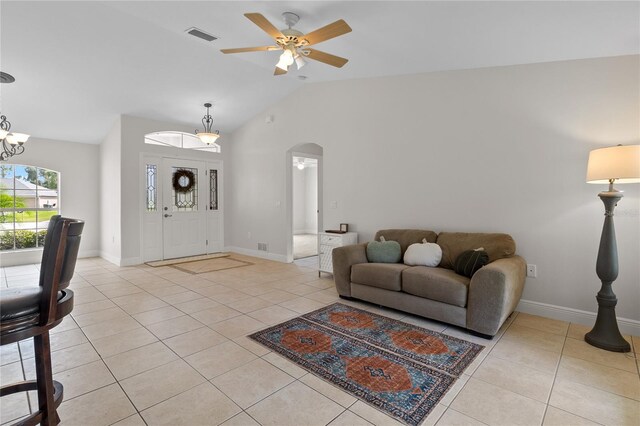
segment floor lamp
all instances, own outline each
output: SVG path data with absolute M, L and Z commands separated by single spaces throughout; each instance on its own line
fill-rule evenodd
M 602 283 L 601 288 L 596 297 L 598 304 L 597 318 L 593 329 L 585 335 L 585 341 L 592 345 L 606 350 L 620 352 L 630 352 L 630 345 L 621 335 L 618 326 L 615 313 L 617 299 L 612 289 L 612 284 L 618 276 L 618 262 L 617 249 L 613 219 L 614 209 L 623 196 L 622 191 L 614 190 L 613 183 L 640 183 L 640 145 L 625 146 L 619 145 L 612 147 L 597 149 L 590 152 L 587 171 L 587 183 L 600 184 L 609 184 L 608 191 L 603 191 L 598 194 L 605 206 L 605 217 L 596 264 L 596 272 Z

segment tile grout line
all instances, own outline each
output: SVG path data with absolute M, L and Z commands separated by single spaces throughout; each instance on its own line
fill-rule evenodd
M 89 343 L 100 358 L 100 360 L 105 367 L 109 372 L 109 373 L 113 378 L 120 389 L 126 397 L 129 402 L 136 412 L 138 414 L 145 424 L 147 424 L 146 422 L 131 399 L 122 386 L 119 380 L 115 376 L 109 367 L 104 360 L 101 354 L 97 350 L 89 338 L 84 333 L 84 329 L 83 331 L 81 326 L 80 329 L 81 331 Z M 116 423 L 127 418 L 131 416 L 129 416 L 126 417 L 113 423 Z M 99 389 L 94 390 L 86 393 L 82 395 L 85 395 Z M 101 389 L 107 386 L 110 386 L 111 384 L 98 388 Z M 72 400 L 76 398 L 81 395 L 78 395 L 76 397 L 69 399 Z
M 507 325 L 503 333 L 501 333 L 496 342 L 492 345 L 484 359 L 480 363 L 476 368 L 472 374 L 468 374 L 469 378 L 467 381 L 452 400 L 447 407 L 446 413 L 447 409 L 451 409 L 454 411 L 458 411 L 450 407 L 454 402 L 457 398 L 467 386 L 471 378 L 487 383 L 486 381 L 473 377 L 473 375 L 482 364 L 488 357 L 491 353 L 495 347 L 504 336 L 509 328 L 512 326 L 518 314 L 517 311 L 514 311 L 515 315 L 513 319 Z M 483 424 L 487 424 L 482 421 L 470 415 L 465 413 L 460 413 L 475 420 Z M 497 386 L 490 383 L 490 385 Z M 463 371 L 461 374 L 465 373 Z M 502 389 L 499 385 L 498 387 Z

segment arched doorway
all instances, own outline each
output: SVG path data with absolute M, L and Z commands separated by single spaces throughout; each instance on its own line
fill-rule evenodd
M 323 149 L 320 145 L 313 143 L 297 144 L 286 152 L 286 184 L 287 202 L 286 209 L 287 215 L 286 219 L 287 241 L 287 261 L 292 262 L 295 257 L 307 257 L 317 255 L 317 234 L 322 228 L 322 207 L 323 199 L 322 195 L 323 169 Z M 313 238 L 315 238 L 315 247 L 313 247 Z M 294 243 L 294 237 L 297 241 L 298 245 Z

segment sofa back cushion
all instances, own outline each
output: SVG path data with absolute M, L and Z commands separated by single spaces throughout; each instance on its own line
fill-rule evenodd
M 452 269 L 456 260 L 461 253 L 467 250 L 472 250 L 483 247 L 489 257 L 489 263 L 499 259 L 514 256 L 516 248 L 515 242 L 510 235 L 501 233 L 459 233 L 443 232 L 439 234 L 436 242 L 441 247 L 443 252 L 440 267 Z
M 379 242 L 382 235 L 387 241 L 397 241 L 401 247 L 401 254 L 403 258 L 405 252 L 410 245 L 416 243 L 422 243 L 423 238 L 430 243 L 435 243 L 438 235 L 434 232 L 429 230 L 407 229 L 387 229 L 383 230 L 379 230 L 376 234 L 374 239 Z

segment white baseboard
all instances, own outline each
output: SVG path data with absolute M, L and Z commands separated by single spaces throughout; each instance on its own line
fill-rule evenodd
M 139 265 L 143 263 L 141 257 L 134 257 L 130 258 L 120 259 L 120 263 L 119 266 L 132 266 Z
M 117 266 L 131 266 L 138 265 L 143 263 L 141 257 L 125 258 L 126 259 L 116 257 L 109 254 L 101 251 L 99 255 L 102 258 Z
M 100 251 L 98 256 L 117 266 L 120 266 L 120 258 L 111 255 L 103 251 Z
M 3 252 L 0 256 L 0 267 L 6 267 L 40 263 L 42 258 L 42 248 L 38 249 L 34 249 L 11 252 Z M 78 258 L 98 257 L 98 250 L 80 250 L 78 254 Z
M 288 263 L 286 255 L 284 255 L 255 250 L 232 246 L 224 247 L 224 252 L 234 252 L 240 254 L 276 261 L 286 263 Z
M 592 326 L 595 322 L 597 315 L 595 312 L 586 311 L 543 303 L 526 300 L 520 300 L 516 310 L 520 312 L 547 317 L 554 319 Z M 624 334 L 628 334 L 640 336 L 640 321 L 636 320 L 618 317 L 617 320 L 620 331 Z

